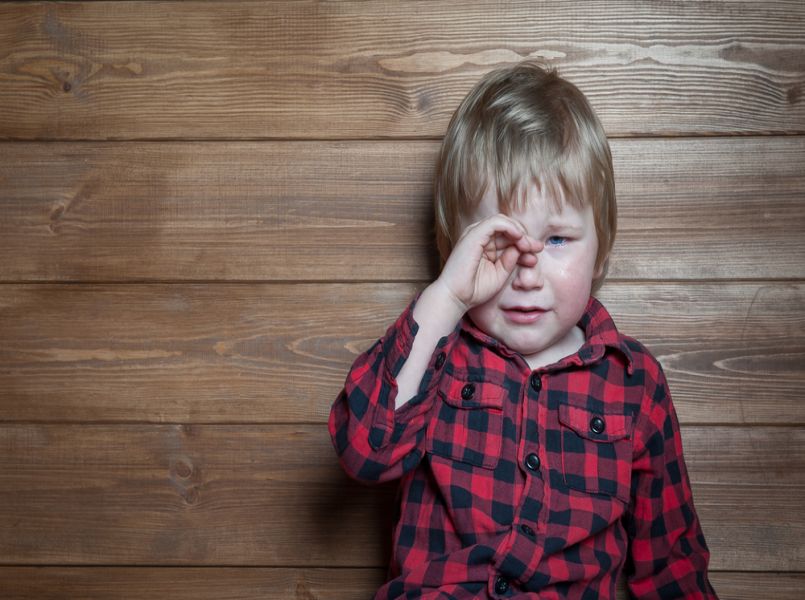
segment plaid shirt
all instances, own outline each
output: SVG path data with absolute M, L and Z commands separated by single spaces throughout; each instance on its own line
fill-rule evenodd
M 551 365 L 531 371 L 524 358 L 481 331 L 465 316 L 452 333 L 438 341 L 416 396 L 395 412 L 396 378 L 412 346 L 418 327 L 412 315 L 418 294 L 382 338 L 356 360 L 330 414 L 329 429 L 343 469 L 352 477 L 370 483 L 400 478 L 400 515 L 395 528 L 390 580 L 377 592 L 376 599 L 407 598 L 459 599 L 537 596 L 542 599 L 615 599 L 616 580 L 623 569 L 632 597 L 647 599 L 717 599 L 707 576 L 709 553 L 694 506 L 676 416 L 661 366 L 642 344 L 619 333 L 605 308 L 592 297 L 579 324 L 587 340 L 577 352 Z

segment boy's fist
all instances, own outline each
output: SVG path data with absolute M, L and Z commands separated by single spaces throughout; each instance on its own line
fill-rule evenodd
M 452 298 L 464 312 L 490 299 L 503 287 L 517 264 L 532 268 L 538 261 L 536 254 L 543 249 L 543 244 L 528 235 L 522 224 L 508 216 L 499 213 L 472 224 L 465 228 L 453 249 L 437 281 L 442 285 Z

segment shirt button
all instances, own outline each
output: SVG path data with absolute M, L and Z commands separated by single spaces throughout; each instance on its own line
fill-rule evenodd
M 506 593 L 509 588 L 509 584 L 508 580 L 502 577 L 498 576 L 495 581 L 494 588 L 495 592 L 501 595 Z
M 530 378 L 530 384 L 533 390 L 538 393 L 540 392 L 542 386 L 540 376 L 536 374 L 532 374 Z
M 591 419 L 590 424 L 590 428 L 593 433 L 600 434 L 604 432 L 605 428 L 605 424 L 604 420 L 600 417 L 596 416 Z
M 529 526 L 523 523 L 520 527 L 521 531 L 526 535 L 530 537 L 535 537 L 535 533 L 533 529 Z
M 526 456 L 525 463 L 527 468 L 532 471 L 538 471 L 540 466 L 540 460 L 537 454 L 531 453 Z
M 472 398 L 475 392 L 475 386 L 472 384 L 466 384 L 461 391 L 461 396 L 463 400 L 468 400 Z
M 437 358 L 434 365 L 436 370 L 439 370 L 443 365 L 446 359 L 446 356 L 444 352 L 440 352 Z

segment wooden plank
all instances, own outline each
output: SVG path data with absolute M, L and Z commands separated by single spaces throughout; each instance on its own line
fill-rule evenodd
M 805 154 L 804 138 L 793 138 L 729 140 L 645 140 L 633 143 L 613 143 L 612 148 L 618 198 L 618 230 L 610 272 L 614 278 L 668 279 L 775 278 L 805 278 Z
M 220 600 L 259 598 L 263 600 L 273 600 L 326 598 L 330 600 L 356 600 L 369 598 L 384 581 L 385 571 L 380 568 L 303 569 L 283 568 L 187 568 L 65 567 L 0 567 L 0 582 L 5 600 L 60 600 L 65 597 L 79 597 L 85 600 L 149 600 L 169 597 L 175 600 L 202 600 L 206 598 Z M 805 585 L 805 573 L 751 573 L 710 571 L 710 580 L 720 597 L 735 600 L 753 600 L 764 597 L 780 600 L 801 600 L 801 593 Z M 618 586 L 616 599 L 628 600 L 624 585 Z
M 43 425 L 9 424 L 0 426 L 0 563 L 7 565 L 137 565 L 188 566 L 381 567 L 387 564 L 389 531 L 394 492 L 393 487 L 368 488 L 349 481 L 339 471 L 325 426 L 119 425 Z M 802 537 L 805 532 L 805 427 L 739 427 L 683 426 L 683 441 L 698 513 L 712 552 L 712 569 L 745 571 L 798 570 L 805 560 Z
M 802 99 L 805 8 L 800 2 L 676 3 L 611 2 L 598 4 L 484 0 L 423 3 L 379 2 L 225 2 L 5 3 L 0 6 L 0 50 L 3 85 L 0 91 L 0 137 L 26 139 L 328 138 L 439 137 L 460 100 L 483 73 L 530 56 L 555 64 L 590 97 L 610 134 L 805 133 L 805 103 Z
M 265 600 L 311 600 L 319 598 L 330 600 L 354 600 L 370 598 L 384 580 L 385 570 L 380 568 L 355 569 L 349 568 L 332 569 L 322 568 L 208 568 L 142 567 L 138 568 L 104 567 L 0 567 L 0 586 L 3 600 L 61 600 L 65 598 L 80 598 L 84 600 L 152 600 L 156 598 L 170 598 L 174 600 L 245 600 L 251 598 Z
M 73 425 L 36 426 L 12 425 L 0 427 L 0 564 L 64 564 L 283 566 L 358 566 L 381 566 L 390 558 L 384 543 L 390 529 L 394 488 L 390 486 L 368 489 L 347 479 L 338 468 L 326 429 L 322 425 L 293 427 L 138 425 L 107 426 Z
M 416 292 L 417 285 L 401 284 L 58 285 L 54 284 L 0 285 L 0 421 L 88 421 L 324 423 L 354 359 L 386 331 Z M 664 365 L 681 421 L 687 423 L 805 423 L 802 391 L 805 381 L 805 285 L 781 282 L 716 284 L 694 283 L 612 283 L 605 284 L 600 295 L 622 332 L 642 340 Z
M 796 283 L 761 282 L 741 284 L 605 284 L 598 295 L 611 310 L 613 318 L 623 332 L 640 340 L 655 354 L 666 372 L 680 418 L 688 422 L 731 423 L 801 423 L 805 414 L 801 392 L 805 381 L 805 288 Z
M 776 572 L 756 573 L 713 572 L 709 579 L 720 598 L 735 600 L 756 600 L 760 598 L 773 598 L 777 600 L 800 600 L 805 584 L 805 573 L 782 573 Z
M 377 280 L 415 281 L 432 279 L 439 271 L 434 245 L 430 185 L 437 148 L 436 142 L 367 142 L 167 143 L 0 143 L 0 256 L 0 281 L 132 281 Z M 619 230 L 610 271 L 611 278 L 651 280 L 664 279 L 805 278 L 805 137 L 661 140 L 614 140 L 612 144 L 619 197 Z

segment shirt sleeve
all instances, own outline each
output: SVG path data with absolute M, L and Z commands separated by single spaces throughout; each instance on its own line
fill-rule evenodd
M 418 328 L 412 313 L 422 292 L 419 292 L 396 321 L 374 345 L 355 360 L 346 379 L 345 385 L 332 406 L 328 423 L 330 435 L 341 465 L 349 476 L 367 483 L 381 482 L 398 478 L 418 465 L 422 457 L 429 415 L 434 404 L 440 373 L 451 348 L 458 336 L 459 325 L 450 335 L 440 338 L 430 359 L 416 395 L 395 412 L 395 401 L 398 389 L 396 378 L 410 353 Z
M 647 390 L 635 434 L 630 509 L 625 517 L 625 524 L 630 540 L 630 548 L 624 572 L 631 597 L 642 600 L 689 599 L 718 600 L 708 578 L 709 553 L 694 505 L 688 473 L 684 459 L 678 419 L 672 403 L 666 379 L 658 362 L 651 357 L 651 368 L 646 368 Z

